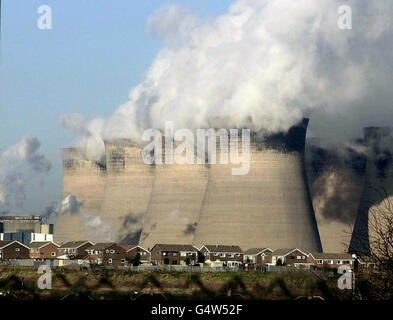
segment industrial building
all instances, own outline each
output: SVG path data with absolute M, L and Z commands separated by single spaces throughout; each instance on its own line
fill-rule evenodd
M 54 228 L 53 224 L 42 224 L 42 216 L 0 216 L 0 240 L 15 240 L 20 242 L 24 244 L 28 244 L 33 241 L 53 241 Z
M 370 251 L 370 238 L 374 229 L 369 227 L 370 219 L 370 215 L 374 216 L 372 223 L 375 223 L 379 210 L 392 212 L 393 196 L 393 160 L 389 148 L 391 148 L 393 140 L 393 129 L 389 127 L 366 127 L 364 130 L 364 138 L 367 149 L 367 159 L 366 176 L 364 184 L 355 224 L 351 239 L 350 248 L 352 252 L 364 253 L 368 254 Z
M 96 161 L 88 160 L 82 151 L 76 148 L 67 148 L 62 150 L 63 172 L 63 177 L 62 200 L 69 194 L 74 195 L 82 204 L 78 212 L 65 212 L 57 217 L 55 225 L 55 242 L 60 243 L 75 239 L 82 239 L 86 238 L 86 230 L 84 226 L 83 214 L 87 213 L 93 215 L 98 215 L 101 211 L 101 206 L 104 193 L 106 173 L 104 166 Z
M 308 122 L 305 118 L 299 126 L 294 126 L 286 133 L 260 137 L 252 133 L 250 171 L 247 175 L 235 176 L 231 174 L 232 164 L 220 164 L 218 159 L 215 165 L 144 164 L 141 154 L 143 148 L 128 140 L 106 141 L 106 167 L 85 158 L 81 152 L 76 149 L 64 149 L 63 154 L 64 175 L 63 180 L 63 196 L 71 192 L 83 205 L 79 214 L 60 215 L 56 221 L 55 240 L 60 243 L 86 237 L 87 228 L 82 212 L 89 212 L 100 217 L 107 228 L 105 232 L 112 236 L 97 233 L 95 241 L 116 241 L 122 243 L 138 243 L 147 248 L 151 248 L 156 243 L 191 244 L 236 244 L 246 249 L 262 245 L 274 247 L 291 247 L 298 246 L 308 250 L 317 252 L 322 250 L 320 239 L 305 175 L 304 156 L 305 136 Z M 216 153 L 219 158 L 219 148 Z
M 251 143 L 250 172 L 245 175 L 231 175 L 232 164 L 221 164 L 211 165 L 209 169 L 209 180 L 192 244 L 198 246 L 205 244 L 215 244 L 238 245 L 244 249 L 248 249 L 262 245 L 269 247 L 300 247 L 310 251 L 321 251 L 322 248 L 306 179 L 305 175 L 304 158 L 305 137 L 308 123 L 308 119 L 304 119 L 300 125 L 292 127 L 288 132 L 274 135 L 259 137 L 255 134 L 251 136 Z

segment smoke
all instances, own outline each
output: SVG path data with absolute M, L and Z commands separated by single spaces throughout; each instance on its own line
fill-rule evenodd
M 393 129 L 386 127 L 380 128 L 368 128 L 366 131 L 365 140 L 359 139 L 349 144 L 323 147 L 315 140 L 309 139 L 306 151 L 306 156 L 307 174 L 315 211 L 320 214 L 326 219 L 338 221 L 353 225 L 359 209 L 361 195 L 363 191 L 365 181 L 366 170 L 369 170 L 371 176 L 375 173 L 375 178 L 382 179 L 389 178 L 392 174 L 390 170 L 393 166 Z M 379 200 L 380 202 L 385 191 L 389 197 L 393 192 L 390 187 L 383 190 L 376 190 L 380 195 Z
M 187 224 L 187 226 L 185 230 L 183 231 L 185 235 L 193 234 L 195 233 L 197 225 L 196 221 L 195 223 L 190 224 L 192 223 Z
M 88 155 L 95 158 L 103 156 L 103 139 L 127 138 L 139 143 L 144 129 L 154 127 L 163 129 L 165 120 L 173 121 L 176 128 L 227 127 L 247 127 L 257 131 L 263 129 L 269 133 L 284 131 L 300 121 L 304 114 L 312 114 L 313 133 L 318 136 L 343 139 L 348 135 L 358 131 L 365 119 L 377 116 L 384 112 L 393 118 L 391 104 L 393 92 L 390 88 L 393 78 L 393 30 L 391 20 L 393 12 L 393 2 L 389 0 L 371 2 L 366 0 L 346 1 L 352 10 L 353 29 L 347 30 L 338 29 L 338 7 L 344 3 L 338 0 L 238 0 L 231 5 L 227 13 L 206 21 L 193 16 L 190 12 L 177 6 L 165 6 L 152 15 L 148 22 L 148 31 L 163 40 L 165 44 L 152 63 L 143 81 L 131 90 L 128 100 L 107 120 L 96 119 L 86 124 L 79 119 L 61 122 L 77 136 L 78 145 L 86 147 Z
M 112 226 L 107 222 L 103 221 L 101 217 L 89 213 L 85 213 L 81 215 L 85 226 L 86 234 L 87 239 L 98 239 L 103 242 L 112 242 L 116 241 L 114 236 L 115 234 Z
M 138 244 L 139 241 L 141 236 L 142 226 L 143 225 L 145 224 L 146 218 L 144 214 L 137 214 L 131 213 L 129 214 L 123 218 L 122 225 L 122 230 L 121 228 L 119 237 L 120 239 L 119 243 L 124 244 Z
M 35 175 L 49 172 L 51 165 L 50 161 L 37 152 L 40 146 L 38 139 L 30 137 L 25 137 L 15 144 L 7 147 L 0 155 L 0 214 L 6 214 L 13 210 L 23 207 L 26 197 L 25 189 L 26 181 L 23 173 L 32 173 Z
M 366 154 L 367 149 L 364 145 L 362 139 L 349 144 L 332 147 L 321 147 L 317 141 L 308 141 L 309 144 L 306 150 L 306 156 L 307 176 L 314 208 L 317 215 L 324 218 L 328 221 L 336 221 L 353 225 L 356 217 L 365 176 L 367 159 Z
M 105 162 L 105 148 L 104 143 L 101 137 L 101 132 L 104 124 L 104 120 L 100 119 L 94 119 L 88 123 L 87 119 L 83 115 L 74 113 L 75 114 L 60 115 L 58 120 L 61 127 L 69 131 L 75 138 L 75 142 L 76 146 L 80 148 L 87 158 L 101 164 Z
M 77 198 L 69 192 L 60 203 L 55 202 L 51 205 L 47 207 L 46 208 L 44 212 L 41 216 L 45 219 L 49 221 L 51 220 L 55 220 L 57 216 L 63 214 L 67 214 L 67 213 L 72 215 L 77 214 L 79 214 L 80 210 L 80 209 L 83 205 L 83 202 L 78 202 Z
M 77 215 L 81 215 L 82 221 L 84 225 L 85 230 L 87 239 L 99 239 L 99 241 L 115 241 L 115 235 L 114 230 L 112 226 L 108 221 L 104 221 L 100 216 L 92 214 L 88 212 L 81 212 L 81 208 L 83 207 L 84 203 L 82 200 L 80 203 L 74 194 L 68 193 L 60 203 L 55 202 L 51 205 L 47 207 L 44 212 L 41 216 L 48 222 L 54 222 L 58 216 L 64 214 Z

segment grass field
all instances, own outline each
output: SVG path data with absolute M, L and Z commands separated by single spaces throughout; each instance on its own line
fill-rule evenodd
M 80 299 L 84 298 L 97 300 L 108 299 L 143 299 L 147 298 L 168 299 L 218 299 L 222 298 L 243 299 L 266 299 L 270 300 L 295 299 L 301 296 L 320 296 L 327 300 L 338 299 L 351 299 L 351 291 L 338 290 L 336 278 L 323 273 L 314 273 L 307 271 L 294 271 L 282 273 L 244 272 L 191 273 L 185 272 L 139 272 L 67 269 L 52 269 L 52 290 L 42 290 L 38 288 L 37 281 L 42 274 L 37 273 L 37 269 L 3 268 L 0 272 L 0 288 L 3 298 L 14 299 Z

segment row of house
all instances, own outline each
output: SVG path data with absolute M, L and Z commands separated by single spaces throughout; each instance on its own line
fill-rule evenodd
M 60 259 L 80 259 L 87 260 L 93 265 L 123 266 L 143 264 L 162 265 L 200 265 L 212 267 L 243 268 L 252 270 L 271 265 L 284 265 L 293 267 L 310 269 L 337 268 L 343 265 L 354 266 L 355 261 L 366 264 L 365 260 L 360 260 L 354 255 L 346 253 L 309 253 L 297 248 L 271 250 L 270 248 L 253 248 L 243 251 L 239 246 L 229 245 L 204 245 L 200 248 L 190 245 L 168 244 L 157 244 L 150 250 L 138 246 L 122 245 L 112 242 L 95 244 L 89 241 L 73 241 L 59 245 L 51 241 L 45 242 L 32 242 L 27 246 L 17 241 L 0 241 L 0 260 L 15 259 L 33 259 L 37 260 Z

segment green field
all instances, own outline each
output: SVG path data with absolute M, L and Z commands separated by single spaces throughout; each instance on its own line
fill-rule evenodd
M 346 299 L 351 299 L 352 292 L 348 290 L 339 290 L 337 286 L 337 278 L 333 275 L 325 273 L 315 273 L 307 271 L 291 271 L 283 273 L 243 272 L 192 273 L 184 272 L 141 272 L 65 269 L 60 268 L 52 270 L 52 290 L 42 290 L 38 288 L 37 281 L 42 274 L 38 274 L 37 269 L 5 268 L 0 270 L 0 291 L 3 299 L 38 299 L 42 300 L 53 299 L 90 299 L 99 300 L 106 299 L 207 299 L 252 299 L 281 300 L 295 299 L 299 297 L 320 296 L 327 300 Z

